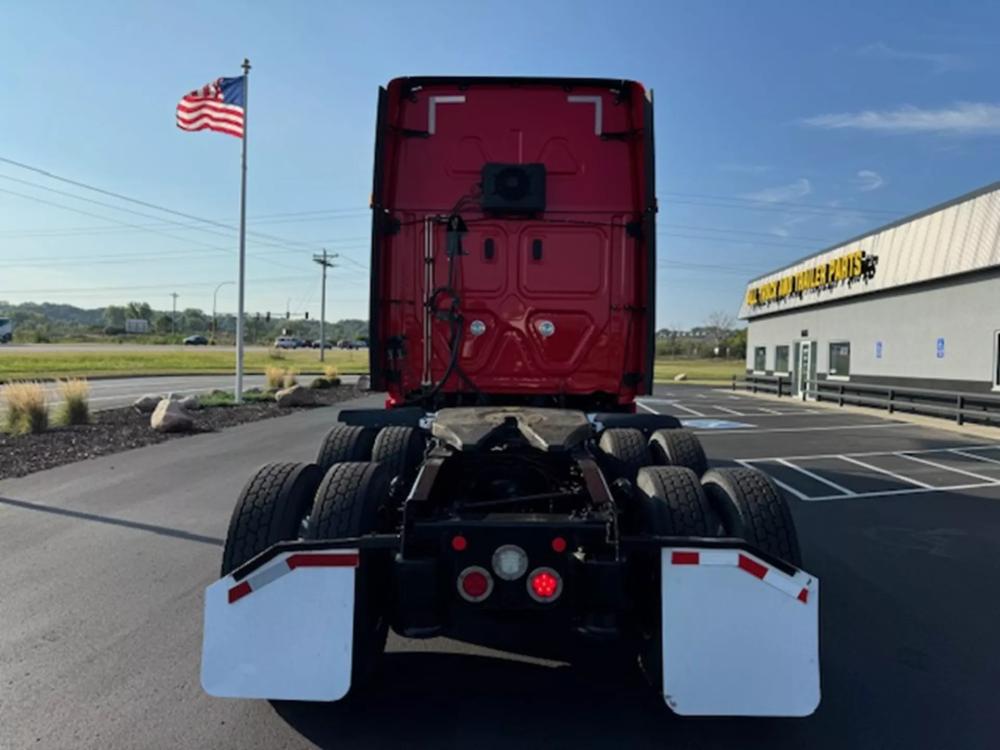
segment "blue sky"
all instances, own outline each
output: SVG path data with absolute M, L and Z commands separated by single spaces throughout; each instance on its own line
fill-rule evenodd
M 636 78 L 655 90 L 660 240 L 657 324 L 676 328 L 700 324 L 712 311 L 736 312 L 747 279 L 820 248 L 996 180 L 1000 153 L 999 4 L 902 1 L 817 3 L 763 2 L 354 2 L 6 2 L 0 33 L 0 156 L 175 210 L 232 224 L 238 217 L 239 140 L 214 133 L 183 133 L 174 126 L 173 109 L 181 94 L 218 76 L 238 75 L 243 56 L 251 58 L 249 209 L 248 311 L 319 312 L 319 275 L 310 255 L 324 246 L 343 258 L 329 281 L 328 319 L 367 316 L 367 214 L 377 85 L 404 74 L 586 75 Z M 0 300 L 69 302 L 91 307 L 141 298 L 164 310 L 176 290 L 179 307 L 211 308 L 214 285 L 235 277 L 235 233 L 166 223 L 186 220 L 86 191 L 0 161 Z M 220 311 L 236 307 L 232 285 L 219 291 Z

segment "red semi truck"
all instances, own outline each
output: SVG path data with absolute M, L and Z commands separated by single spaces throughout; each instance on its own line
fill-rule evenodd
M 651 685 L 677 714 L 803 716 L 819 705 L 818 580 L 803 570 L 793 521 L 783 496 L 767 476 L 749 468 L 710 468 L 700 443 L 674 416 L 635 412 L 636 396 L 652 393 L 656 249 L 652 95 L 639 82 L 607 79 L 413 77 L 395 79 L 379 92 L 372 209 L 370 368 L 373 388 L 387 393 L 385 410 L 344 410 L 325 438 L 315 462 L 265 465 L 249 480 L 234 509 L 223 554 L 222 577 L 206 589 L 202 682 L 207 693 L 224 697 L 333 701 L 375 678 L 389 629 L 412 638 L 503 630 L 614 641 L 623 654 L 635 656 Z

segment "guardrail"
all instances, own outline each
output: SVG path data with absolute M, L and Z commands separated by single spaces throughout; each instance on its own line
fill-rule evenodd
M 818 401 L 836 402 L 840 407 L 846 404 L 884 408 L 890 413 L 898 411 L 935 416 L 953 417 L 959 426 L 968 421 L 1000 424 L 1000 397 L 987 394 L 865 384 L 825 380 L 810 380 L 808 384 L 808 393 Z
M 791 380 L 786 376 L 762 375 L 753 375 L 749 374 L 742 376 L 733 375 L 731 389 L 735 391 L 740 387 L 753 393 L 763 392 L 775 394 L 779 397 L 791 395 Z

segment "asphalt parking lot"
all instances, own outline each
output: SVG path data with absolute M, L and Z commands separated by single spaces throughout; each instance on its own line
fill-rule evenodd
M 880 414 L 847 414 L 792 400 L 780 402 L 696 386 L 668 386 L 642 402 L 645 410 L 676 414 L 698 432 L 715 464 L 757 466 L 782 484 L 792 504 L 807 570 L 822 579 L 822 703 L 815 715 L 801 720 L 685 719 L 672 715 L 627 664 L 530 656 L 452 641 L 391 639 L 378 692 L 340 705 L 304 707 L 209 699 L 198 686 L 202 591 L 216 574 L 231 505 L 250 471 L 267 460 L 309 460 L 335 411 L 323 409 L 143 448 L 0 483 L 0 747 L 85 748 L 185 747 L 252 748 L 504 747 L 797 748 L 993 748 L 1000 728 L 995 708 L 1000 659 L 996 630 L 1000 584 L 1000 441 L 886 419 Z

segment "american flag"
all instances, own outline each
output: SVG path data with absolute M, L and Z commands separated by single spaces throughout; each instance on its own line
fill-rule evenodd
M 189 131 L 212 130 L 242 138 L 244 134 L 244 77 L 233 78 L 221 78 L 185 95 L 177 105 L 176 116 L 177 126 L 183 130 Z

